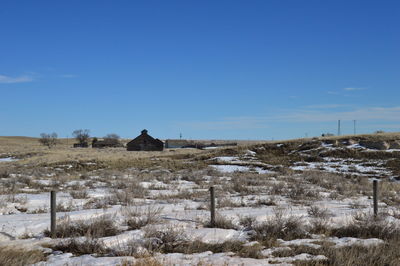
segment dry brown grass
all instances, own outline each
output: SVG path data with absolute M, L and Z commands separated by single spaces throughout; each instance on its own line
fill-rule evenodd
M 112 252 L 110 249 L 106 248 L 104 244 L 98 239 L 89 237 L 82 240 L 79 240 L 75 238 L 71 238 L 67 240 L 61 241 L 54 245 L 50 246 L 53 250 L 71 253 L 78 256 L 88 254 L 96 254 L 100 256 L 109 254 Z
M 56 168 L 62 165 L 73 165 L 68 171 L 79 170 L 93 170 L 101 168 L 124 169 L 131 167 L 137 167 L 143 169 L 160 165 L 166 168 L 179 169 L 183 169 L 178 160 L 172 160 L 167 158 L 171 156 L 194 154 L 204 152 L 197 149 L 187 149 L 167 150 L 160 152 L 136 152 L 128 151 L 124 148 L 94 149 L 92 148 L 72 148 L 73 140 L 60 139 L 58 145 L 51 149 L 41 146 L 37 138 L 17 137 L 0 137 L 1 156 L 6 157 L 11 156 L 19 158 L 22 160 L 7 163 L 7 167 L 24 165 L 37 167 L 40 166 L 44 167 L 48 166 Z M 155 162 L 154 158 L 158 158 Z M 0 168 L 4 167 L 4 163 Z
M 398 248 L 400 243 L 399 240 L 392 240 L 383 244 L 364 246 L 356 245 L 338 248 L 328 242 L 318 243 L 323 245 L 321 248 L 317 249 L 307 246 L 291 246 L 291 249 L 279 251 L 272 253 L 276 257 L 284 257 L 293 256 L 304 253 L 315 255 L 324 255 L 328 260 L 312 261 L 295 261 L 293 265 L 300 266 L 321 266 L 325 265 L 334 266 L 371 266 L 384 265 L 391 266 L 400 265 L 400 252 Z
M 75 237 L 82 236 L 94 237 L 96 238 L 101 237 L 112 236 L 117 235 L 120 231 L 114 223 L 112 217 L 105 215 L 99 217 L 88 220 L 81 220 L 71 221 L 68 216 L 63 219 L 57 223 L 56 232 L 56 237 L 59 238 Z M 47 237 L 51 235 L 51 233 L 49 230 L 45 230 L 44 233 Z
M 41 261 L 45 261 L 46 259 L 46 255 L 42 252 L 44 251 L 36 250 L 28 250 L 20 248 L 9 246 L 11 247 L 2 247 L 0 250 L 0 265 L 15 266 L 28 265 L 36 263 Z
M 153 257 L 148 257 L 144 258 L 141 258 L 134 261 L 134 262 L 126 260 L 122 262 L 123 263 L 119 266 L 162 266 L 166 265 L 165 263 L 161 262 L 155 258 Z
M 149 224 L 157 223 L 156 222 L 160 219 L 159 215 L 160 215 L 163 209 L 162 207 L 158 207 L 149 205 L 145 208 L 141 208 L 136 206 L 129 206 L 121 210 L 125 218 L 125 221 L 128 226 L 130 230 L 136 230 L 141 228 Z

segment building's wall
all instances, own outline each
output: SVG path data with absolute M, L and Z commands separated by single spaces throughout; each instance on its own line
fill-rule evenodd
M 138 137 L 127 144 L 127 150 L 130 151 L 162 151 L 164 147 L 164 144 L 160 141 L 148 136 L 140 136 Z
M 165 143 L 165 148 L 181 148 L 183 147 L 192 144 L 189 141 L 185 140 L 166 140 Z

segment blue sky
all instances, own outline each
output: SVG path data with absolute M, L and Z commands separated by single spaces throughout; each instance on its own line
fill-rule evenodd
M 78 128 L 90 129 L 92 134 L 101 137 L 108 133 L 116 133 L 124 137 L 135 137 L 144 127 L 157 138 L 178 138 L 180 131 L 185 139 L 281 139 L 320 135 L 325 132 L 337 133 L 337 120 L 342 119 L 342 133 L 353 134 L 353 120 L 357 120 L 357 133 L 369 133 L 377 130 L 400 131 L 400 1 L 309 0 L 217 1 L 15 1 L 2 0 L 0 11 L 0 135 L 38 136 L 42 132 L 56 132 L 63 138 Z

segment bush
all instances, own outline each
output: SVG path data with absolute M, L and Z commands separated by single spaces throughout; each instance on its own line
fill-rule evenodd
M 48 147 L 49 149 L 57 144 L 57 140 L 58 136 L 56 133 L 47 134 L 45 133 L 41 133 L 40 136 L 39 142 L 43 145 Z
M 206 223 L 204 226 L 207 227 L 211 228 L 212 227 L 216 228 L 229 229 L 237 229 L 237 226 L 231 221 L 233 220 L 229 218 L 221 215 L 220 214 L 216 214 L 215 219 L 215 224 L 216 225 L 212 226 L 211 221 Z
M 62 221 L 57 223 L 56 232 L 56 237 L 59 238 L 75 237 L 82 236 L 88 236 L 96 238 L 101 237 L 112 236 L 117 235 L 120 231 L 114 223 L 110 216 L 103 215 L 103 216 L 89 220 L 88 221 L 84 220 L 71 221 L 69 216 L 65 217 Z M 47 229 L 44 233 L 46 237 L 47 236 L 51 236 L 51 232 Z
M 77 190 L 75 191 L 70 191 L 70 194 L 72 198 L 77 199 L 84 199 L 88 198 L 88 194 L 87 190 Z
M 91 238 L 86 238 L 82 241 L 80 241 L 75 238 L 72 238 L 65 241 L 60 241 L 62 242 L 50 247 L 54 250 L 71 253 L 77 256 L 88 254 L 106 255 L 112 252 L 112 250 L 105 248 L 104 244 L 99 239 Z
M 148 239 L 145 244 L 145 247 L 151 252 L 171 253 L 175 253 L 179 249 L 186 245 L 188 241 L 182 230 L 170 227 L 165 230 L 156 230 L 153 228 L 148 228 L 145 232 L 145 238 L 149 238 Z
M 341 237 L 346 237 L 369 238 L 378 238 L 387 240 L 388 239 L 395 239 L 400 238 L 400 231 L 398 226 L 394 222 L 390 222 L 385 219 L 386 218 L 381 216 L 375 217 L 372 215 L 363 213 L 359 213 L 354 215 L 351 222 L 344 226 L 335 228 L 332 228 L 330 234 L 334 236 Z
M 275 209 L 275 216 L 260 224 L 255 225 L 251 226 L 254 232 L 253 240 L 265 241 L 270 242 L 270 240 L 278 239 L 279 238 L 285 240 L 292 240 L 294 239 L 308 237 L 309 235 L 305 230 L 305 229 L 302 225 L 301 217 L 292 216 L 284 217 L 284 212 L 279 209 Z
M 162 207 L 149 206 L 145 209 L 138 207 L 131 207 L 124 208 L 122 212 L 125 217 L 125 221 L 128 226 L 130 230 L 134 230 L 139 229 L 149 224 L 156 223 L 159 219 L 158 215 L 159 216 L 163 209 Z

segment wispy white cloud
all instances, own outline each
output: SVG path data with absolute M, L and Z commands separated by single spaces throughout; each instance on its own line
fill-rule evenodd
M 350 87 L 346 87 L 348 88 L 344 88 L 343 90 L 350 91 L 354 91 L 365 90 L 365 88 L 360 88 Z
M 23 76 L 12 77 L 4 75 L 0 75 L 0 83 L 12 84 L 13 83 L 19 83 L 32 82 L 34 80 L 32 76 L 23 75 Z

